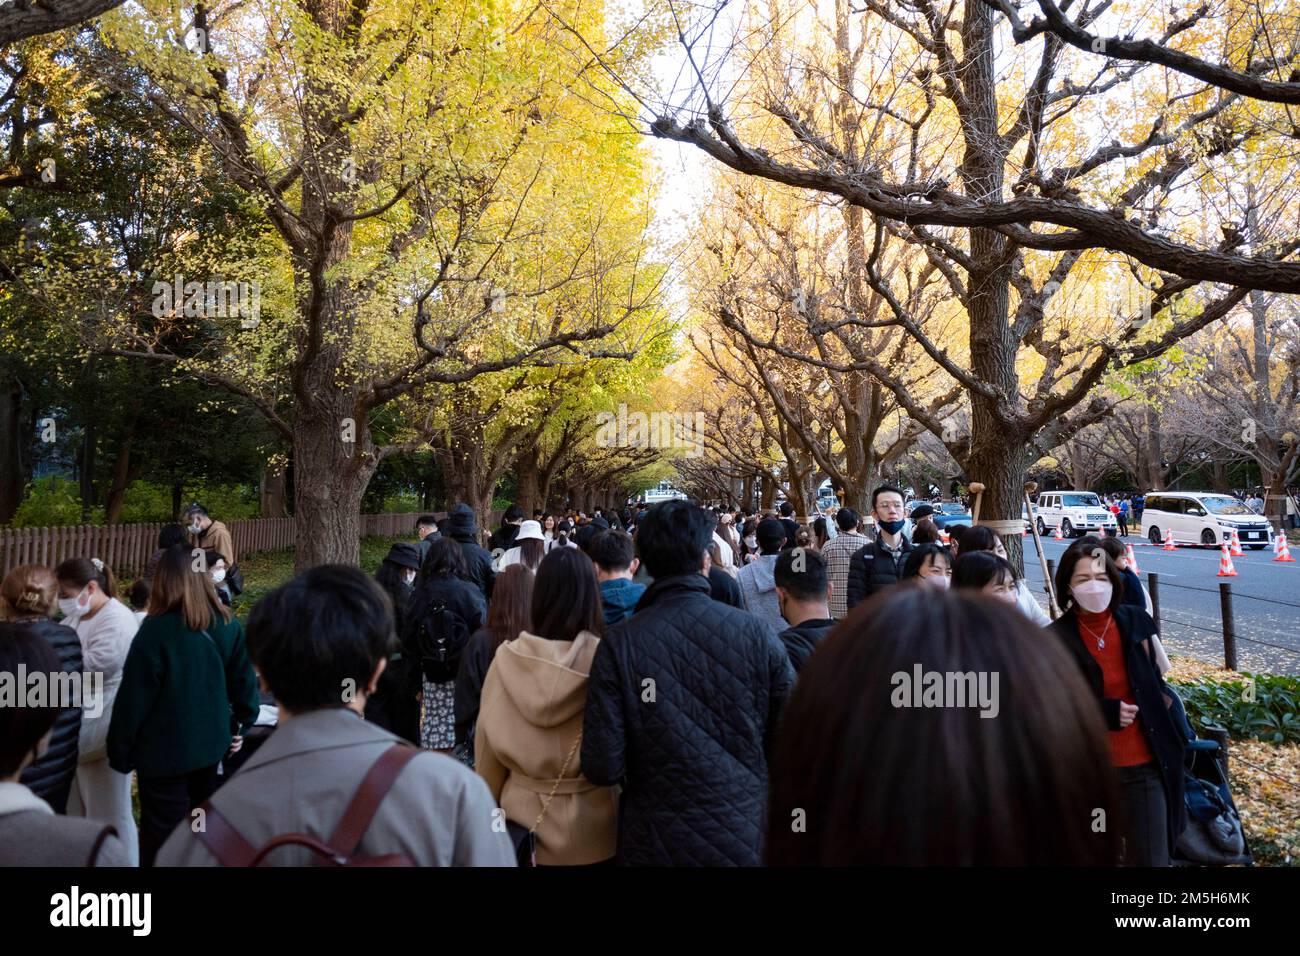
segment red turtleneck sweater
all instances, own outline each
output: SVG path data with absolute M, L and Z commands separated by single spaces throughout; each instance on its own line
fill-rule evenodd
M 1116 623 L 1109 609 L 1097 614 L 1075 609 L 1080 636 L 1085 646 L 1101 668 L 1103 675 L 1103 697 L 1118 698 L 1129 705 L 1135 702 L 1124 660 L 1121 637 Z M 1141 765 L 1150 762 L 1154 759 L 1144 732 L 1140 724 L 1142 716 L 1140 710 L 1136 719 L 1126 728 L 1108 733 L 1114 764 L 1118 767 Z M 1104 647 L 1098 647 L 1097 636 L 1103 636 Z

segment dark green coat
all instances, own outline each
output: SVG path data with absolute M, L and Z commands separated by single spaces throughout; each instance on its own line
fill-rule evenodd
M 260 710 L 256 676 L 247 652 L 243 628 L 236 618 L 225 624 L 217 615 L 205 633 L 188 630 L 178 610 L 144 619 L 131 645 L 124 664 L 122 682 L 113 705 L 107 747 L 110 766 L 122 773 L 135 770 L 145 776 L 174 776 L 217 764 L 229 748 L 233 732 L 242 732 L 252 726 Z

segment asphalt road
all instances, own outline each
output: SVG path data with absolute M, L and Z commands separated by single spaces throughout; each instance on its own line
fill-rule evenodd
M 1132 545 L 1142 582 L 1150 588 L 1147 574 L 1158 573 L 1161 635 L 1168 651 L 1222 664 L 1224 659 L 1219 583 L 1228 581 L 1232 587 L 1239 669 L 1300 676 L 1300 548 L 1291 546 L 1296 563 L 1274 563 L 1271 546 L 1259 552 L 1244 548 L 1245 556 L 1232 559 L 1238 576 L 1219 578 L 1220 550 L 1180 545 L 1175 552 L 1166 552 L 1135 534 L 1122 539 Z M 1041 566 L 1032 536 L 1024 539 L 1026 577 L 1039 600 L 1046 607 Z M 1042 542 L 1048 560 L 1057 560 L 1070 542 L 1058 542 L 1048 538 Z

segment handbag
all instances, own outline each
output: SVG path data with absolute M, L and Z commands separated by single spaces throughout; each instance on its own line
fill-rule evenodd
M 582 739 L 582 732 L 580 729 L 541 810 L 531 829 L 508 819 L 506 821 L 506 830 L 516 854 L 517 865 L 521 867 L 536 867 L 536 832 L 542 823 L 559 786 Z
M 245 589 L 245 584 L 241 569 L 236 563 L 228 568 L 225 581 L 230 589 L 232 596 L 239 596 Z

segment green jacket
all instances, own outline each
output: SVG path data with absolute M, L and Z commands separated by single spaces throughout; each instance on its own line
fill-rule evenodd
M 178 610 L 144 619 L 128 651 L 110 721 L 107 748 L 110 766 L 123 774 L 135 770 L 145 776 L 174 776 L 217 764 L 228 750 L 232 735 L 250 728 L 260 711 L 257 679 L 247 652 L 242 625 L 234 618 L 226 624 L 217 615 L 205 633 L 188 630 Z

